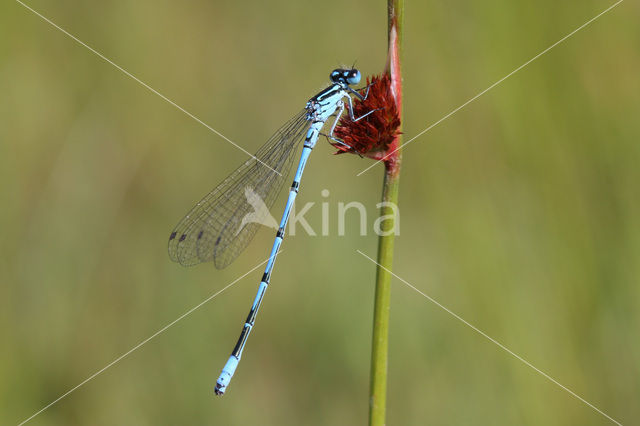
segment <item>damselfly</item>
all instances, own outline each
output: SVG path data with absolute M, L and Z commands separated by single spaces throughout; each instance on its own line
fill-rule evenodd
M 344 143 L 333 137 L 333 132 L 345 108 L 344 99 L 349 103 L 349 112 L 351 121 L 358 121 L 374 111 L 369 112 L 357 118 L 353 116 L 352 94 L 363 101 L 368 95 L 368 86 L 364 95 L 349 86 L 360 83 L 361 75 L 357 69 L 336 69 L 329 74 L 332 84 L 310 99 L 303 110 L 281 127 L 257 152 L 255 156 L 246 161 L 198 203 L 178 224 L 170 235 L 168 249 L 171 259 L 186 266 L 212 260 L 217 268 L 223 268 L 230 264 L 248 245 L 280 191 L 284 180 L 291 168 L 293 156 L 300 141 L 304 141 L 303 149 L 271 252 L 255 298 L 237 343 L 224 367 L 215 387 L 215 394 L 224 394 L 241 358 L 248 337 L 252 329 L 265 292 L 268 286 L 276 258 L 285 233 L 285 228 L 300 185 L 302 174 L 309 156 L 317 141 L 326 122 L 330 117 L 335 116 L 335 120 L 327 136 L 338 144 Z M 256 198 L 268 208 L 257 211 L 255 202 Z

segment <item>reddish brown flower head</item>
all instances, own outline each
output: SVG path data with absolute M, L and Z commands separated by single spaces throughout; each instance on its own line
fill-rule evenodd
M 354 97 L 353 115 L 357 118 L 369 112 L 375 111 L 357 122 L 352 121 L 349 114 L 344 114 L 335 129 L 334 134 L 337 138 L 344 142 L 347 146 L 332 141 L 333 146 L 339 150 L 335 154 L 348 153 L 354 153 L 377 160 L 383 159 L 385 155 L 394 150 L 396 139 L 399 134 L 400 118 L 397 107 L 391 92 L 391 79 L 386 73 L 381 76 L 372 76 L 371 81 L 367 77 L 367 83 L 370 87 L 367 99 L 363 100 Z M 366 94 L 366 89 L 360 92 Z

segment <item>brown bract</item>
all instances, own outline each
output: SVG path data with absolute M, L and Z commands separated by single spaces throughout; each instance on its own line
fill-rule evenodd
M 367 99 L 363 100 L 354 97 L 353 115 L 357 118 L 373 110 L 370 115 L 356 122 L 352 121 L 349 114 L 344 114 L 335 129 L 334 135 L 348 146 L 333 142 L 333 146 L 339 150 L 335 154 L 352 153 L 377 160 L 381 160 L 388 154 L 396 149 L 397 136 L 402 132 L 398 131 L 400 124 L 400 117 L 391 92 L 391 80 L 389 74 L 385 73 L 381 76 L 367 77 L 367 83 L 370 87 Z M 365 94 L 366 89 L 360 92 Z

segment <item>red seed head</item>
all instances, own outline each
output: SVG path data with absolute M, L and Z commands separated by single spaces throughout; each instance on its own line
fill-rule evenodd
M 338 150 L 335 154 L 348 153 L 354 153 L 377 160 L 383 159 L 387 154 L 395 149 L 395 141 L 399 134 L 400 118 L 397 107 L 391 92 L 391 78 L 385 73 L 381 76 L 367 77 L 367 83 L 370 87 L 367 99 L 363 100 L 354 97 L 353 115 L 357 118 L 369 112 L 374 111 L 366 117 L 353 123 L 348 114 L 343 115 L 335 129 L 334 135 L 348 146 L 337 143 L 331 143 Z M 360 92 L 366 94 L 366 89 Z

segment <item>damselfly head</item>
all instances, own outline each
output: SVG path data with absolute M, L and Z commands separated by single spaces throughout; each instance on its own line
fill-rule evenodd
M 331 72 L 330 77 L 331 81 L 335 83 L 341 82 L 350 85 L 354 85 L 359 83 L 361 79 L 361 73 L 355 67 L 350 69 L 336 69 Z

